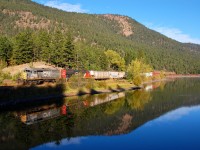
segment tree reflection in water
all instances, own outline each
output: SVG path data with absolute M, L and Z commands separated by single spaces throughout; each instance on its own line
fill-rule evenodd
M 111 115 L 118 111 L 120 108 L 124 106 L 125 101 L 125 97 L 121 97 L 123 98 L 120 98 L 116 101 L 114 101 L 110 103 L 108 103 L 106 107 L 105 114 Z
M 67 139 L 69 140 L 78 137 L 93 135 L 117 135 L 129 133 L 142 125 L 148 121 L 158 117 L 171 110 L 184 106 L 196 105 L 200 103 L 196 98 L 199 94 L 199 86 L 193 86 L 193 83 L 187 82 L 184 80 L 179 80 L 169 83 L 158 83 L 151 85 L 152 89 L 148 87 L 148 90 L 128 91 L 124 93 L 114 93 L 95 95 L 87 95 L 79 97 L 68 98 L 58 105 L 53 104 L 49 105 L 42 105 L 32 108 L 17 109 L 14 111 L 5 112 L 0 114 L 0 122 L 1 126 L 0 131 L 0 142 L 3 149 L 25 149 L 53 141 L 58 145 L 62 139 Z M 29 125 L 27 125 L 23 115 L 30 115 L 35 116 L 29 121 Z M 42 115 L 46 113 L 50 115 Z M 23 116 L 21 120 L 20 116 Z
M 151 100 L 151 96 L 149 91 L 139 90 L 138 91 L 134 91 L 128 92 L 126 94 L 126 99 L 130 108 L 135 110 L 140 111 L 144 110 L 144 108 L 145 104 L 146 104 Z

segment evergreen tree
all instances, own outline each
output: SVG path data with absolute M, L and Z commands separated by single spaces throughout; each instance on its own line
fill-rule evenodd
M 75 56 L 76 58 L 75 46 L 74 46 L 72 37 L 70 33 L 67 35 L 67 37 L 64 42 L 63 49 L 63 64 L 64 64 L 69 68 L 73 68 L 75 65 Z
M 97 56 L 98 60 L 98 64 L 96 65 L 100 66 L 100 68 L 104 70 L 108 70 L 108 64 L 109 62 L 104 52 L 99 51 L 98 55 L 100 56 Z
M 29 31 L 26 31 L 19 33 L 15 38 L 13 54 L 13 59 L 12 57 L 14 64 L 19 64 L 28 63 L 35 60 L 34 55 L 34 46 L 32 37 L 32 33 Z
M 42 60 L 46 62 L 50 62 L 50 43 L 51 37 L 49 33 L 48 35 L 48 32 L 44 30 L 40 31 L 35 34 L 34 45 L 35 43 L 35 49 L 36 49 L 35 51 L 38 55 L 37 59 L 38 58 L 40 60 Z
M 4 36 L 1 36 L 0 39 L 0 59 L 1 61 L 5 61 L 7 66 L 10 64 L 10 59 L 12 55 L 12 49 L 13 51 L 12 44 L 8 38 Z
M 63 66 L 63 50 L 64 38 L 62 32 L 59 30 L 58 30 L 53 34 L 52 39 L 50 45 L 50 62 L 51 62 L 56 65 L 59 66 Z
M 145 55 L 143 50 L 139 50 L 138 53 L 138 57 L 136 58 L 141 59 L 145 59 Z

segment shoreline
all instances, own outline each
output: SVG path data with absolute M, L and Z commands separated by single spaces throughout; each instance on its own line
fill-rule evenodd
M 88 89 L 90 90 L 83 89 L 85 90 L 81 89 L 67 92 L 68 91 L 66 91 L 62 93 L 57 93 L 40 96 L 25 98 L 8 99 L 8 100 L 0 102 L 0 108 L 4 107 L 5 106 L 11 106 L 11 107 L 19 104 L 32 103 L 43 103 L 53 100 L 51 99 L 64 98 L 73 97 L 77 96 L 90 95 L 101 94 L 105 93 L 122 92 L 133 90 L 136 90 L 143 89 L 145 85 L 157 82 L 169 81 L 169 80 L 173 78 L 169 78 L 167 77 L 163 79 L 160 79 L 144 82 L 139 86 L 131 85 L 132 86 L 128 85 L 127 87 L 127 84 L 124 88 L 119 85 L 118 87 L 114 88 L 109 87 L 108 89 Z
M 106 93 L 120 92 L 132 90 L 142 89 L 144 87 L 140 86 L 131 86 L 133 87 L 125 88 L 120 88 L 110 89 L 106 89 L 98 90 L 92 89 L 88 91 L 80 91 L 77 93 L 78 92 L 66 93 L 64 95 L 64 97 L 67 97 L 80 96 L 88 94 L 92 95 Z
M 169 75 L 165 77 L 168 78 L 200 78 L 200 75 L 198 74 L 194 75 L 196 74 L 192 75 L 186 75 L 182 74 L 179 74 L 175 75 Z
M 101 89 L 97 90 L 93 89 L 87 90 L 88 91 L 80 90 L 76 92 L 72 92 L 66 93 L 68 92 L 57 94 L 49 94 L 47 97 L 46 95 L 38 97 L 23 98 L 19 99 L 19 98 L 3 101 L 1 102 L 0 100 L 0 108 L 7 107 L 12 107 L 16 105 L 31 103 L 43 103 L 48 102 L 54 99 L 63 98 L 79 96 L 88 95 L 102 94 L 105 93 L 122 92 L 132 90 L 136 90 L 144 88 L 141 86 L 130 86 L 132 87 L 123 88 L 119 88 Z M 6 87 L 5 88 L 6 90 Z

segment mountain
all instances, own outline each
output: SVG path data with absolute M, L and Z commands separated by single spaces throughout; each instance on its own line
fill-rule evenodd
M 75 43 L 81 42 L 95 52 L 111 49 L 117 51 L 125 60 L 127 65 L 134 59 L 139 56 L 141 52 L 142 52 L 147 61 L 154 69 L 159 70 L 163 69 L 180 73 L 200 73 L 200 45 L 188 43 L 181 43 L 167 37 L 155 31 L 149 29 L 135 20 L 127 16 L 108 14 L 102 15 L 66 12 L 61 10 L 44 6 L 31 1 L 32 0 L 1 0 L 0 5 L 0 34 L 10 36 L 8 37 L 13 37 L 20 32 L 26 29 L 30 29 L 34 31 L 45 30 L 51 33 L 58 29 L 70 31 L 74 38 Z M 89 63 L 90 68 L 92 68 L 92 62 L 94 59 Z M 93 54 L 98 58 L 98 55 Z M 85 64 L 87 62 L 81 62 Z

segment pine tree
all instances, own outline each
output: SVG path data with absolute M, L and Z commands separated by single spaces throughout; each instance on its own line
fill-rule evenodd
M 58 30 L 53 34 L 52 39 L 50 45 L 50 62 L 51 62 L 56 65 L 59 66 L 63 66 L 63 48 L 64 38 L 62 32 L 59 30 Z
M 35 51 L 38 56 L 36 57 L 40 60 L 44 60 L 42 61 L 49 62 L 50 60 L 50 43 L 51 37 L 49 33 L 48 35 L 48 32 L 44 30 L 41 31 L 36 33 L 35 36 L 34 42 L 35 46 L 36 51 L 35 49 Z
M 12 49 L 13 51 L 12 44 L 8 38 L 4 36 L 1 36 L 0 39 L 0 59 L 1 61 L 5 61 L 7 66 L 10 64 L 10 59 L 12 55 Z
M 63 49 L 63 61 L 65 65 L 69 68 L 71 68 L 75 67 L 75 58 L 76 54 L 75 51 L 75 47 L 73 43 L 73 40 L 70 33 L 67 35 L 67 37 L 64 42 Z
M 14 63 L 17 64 L 30 63 L 28 62 L 34 61 L 35 57 L 34 59 L 34 46 L 32 37 L 32 33 L 29 31 L 25 31 L 20 33 L 15 37 L 15 38 L 13 54 L 13 58 L 12 58 Z

